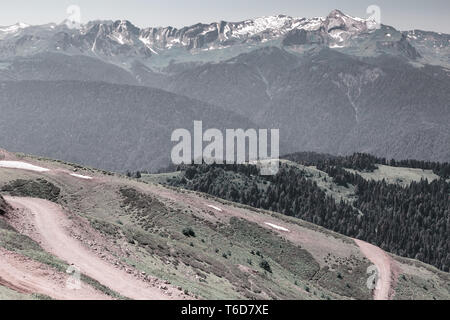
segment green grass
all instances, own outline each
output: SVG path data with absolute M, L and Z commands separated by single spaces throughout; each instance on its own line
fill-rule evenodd
M 30 295 L 19 293 L 6 287 L 0 285 L 0 300 L 34 300 L 38 299 L 38 297 L 31 295 Z
M 236 298 L 236 293 L 230 294 L 229 287 L 237 287 L 241 298 L 284 298 L 299 299 L 308 298 L 309 294 L 297 289 L 293 282 L 315 283 L 314 276 L 320 270 L 320 266 L 307 251 L 285 240 L 274 233 L 253 223 L 240 219 L 232 218 L 229 224 L 215 224 L 198 217 L 191 209 L 177 209 L 164 206 L 157 200 L 133 190 L 120 189 L 124 200 L 124 215 L 120 216 L 124 225 L 120 226 L 126 235 L 127 242 L 144 256 L 150 254 L 153 259 L 145 258 L 148 263 L 144 265 L 135 261 L 127 263 L 135 264 L 138 269 L 157 276 L 168 277 L 171 282 L 194 293 L 204 297 Z M 327 289 L 322 289 L 317 285 L 310 285 L 324 297 L 328 296 L 339 297 L 339 292 L 334 293 Z M 258 266 L 263 259 L 269 262 L 271 273 Z M 188 237 L 181 232 L 190 227 L 195 233 L 197 237 Z M 185 280 L 185 272 L 193 274 L 196 280 Z M 239 266 L 243 266 L 250 269 L 251 276 Z M 200 278 L 199 273 L 206 276 Z M 255 252 L 261 252 L 259 257 Z
M 433 278 L 431 279 L 427 279 L 420 277 L 416 275 L 406 274 L 401 274 L 398 279 L 395 291 L 394 299 L 399 300 L 448 300 L 448 298 L 450 287 L 450 283 L 447 281 L 445 282 L 440 279 Z
M 410 168 L 396 167 L 389 166 L 385 165 L 377 165 L 378 168 L 372 172 L 361 172 L 354 170 L 350 169 L 346 169 L 347 171 L 361 175 L 364 179 L 368 180 L 372 180 L 379 181 L 384 180 L 389 183 L 394 184 L 399 184 L 404 186 L 408 186 L 413 182 L 420 182 L 421 179 L 426 179 L 429 181 L 437 180 L 440 178 L 430 170 L 426 170 Z

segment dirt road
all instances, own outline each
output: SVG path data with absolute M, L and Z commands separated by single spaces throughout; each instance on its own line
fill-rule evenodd
M 353 239 L 360 248 L 362 253 L 377 267 L 378 271 L 378 282 L 374 292 L 374 300 L 389 300 L 389 296 L 391 287 L 391 280 L 392 274 L 391 269 L 392 261 L 390 257 L 380 248 L 366 242 L 357 239 Z
M 74 264 L 81 272 L 98 281 L 102 284 L 128 298 L 140 300 L 147 299 L 161 299 L 178 298 L 175 296 L 169 296 L 166 292 L 159 288 L 138 279 L 124 270 L 118 268 L 108 262 L 103 260 L 98 256 L 85 247 L 77 240 L 70 236 L 69 228 L 71 227 L 71 221 L 59 206 L 46 200 L 30 198 L 4 197 L 6 201 L 15 208 L 27 210 L 31 217 L 31 223 L 33 230 L 33 234 L 32 238 L 40 244 L 45 250 L 70 264 Z
M 102 300 L 109 299 L 109 297 L 91 287 L 84 283 L 81 283 L 81 287 L 76 290 L 71 289 L 65 284 L 70 275 L 55 271 L 50 267 L 39 263 L 19 254 L 0 248 L 0 285 L 8 287 L 18 292 L 27 294 L 36 293 L 46 295 L 55 299 L 64 300 Z

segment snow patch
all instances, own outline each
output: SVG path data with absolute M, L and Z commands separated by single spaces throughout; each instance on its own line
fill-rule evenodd
M 87 176 L 82 175 L 78 174 L 72 173 L 70 175 L 77 178 L 88 180 L 92 180 L 94 178 Z
M 290 230 L 285 228 L 271 223 L 265 222 L 265 224 L 277 230 L 288 232 L 290 232 L 288 231 Z
M 306 19 L 306 23 L 299 28 L 302 29 L 303 29 L 307 31 L 315 31 L 319 29 L 324 21 L 324 19 L 322 18 L 315 18 L 307 20 Z
M 284 16 L 265 16 L 263 17 L 257 18 L 253 20 L 248 20 L 246 21 L 236 29 L 234 33 L 237 35 L 245 36 L 252 36 L 268 30 L 276 31 L 274 30 L 280 31 L 287 27 L 292 20 L 292 18 Z
M 212 205 L 207 205 L 207 206 L 212 208 L 220 212 L 222 212 L 222 209 L 216 206 Z
M 4 168 L 17 169 L 28 170 L 38 172 L 47 172 L 51 170 L 44 168 L 36 166 L 33 165 L 28 163 L 17 161 L 0 161 L 0 167 Z
M 114 33 L 109 36 L 113 41 L 114 41 L 120 44 L 120 45 L 131 44 L 133 43 L 123 35 L 120 33 Z
M 147 38 L 141 36 L 140 38 L 139 36 L 139 40 L 153 53 L 158 55 L 158 54 L 152 47 L 152 42 Z

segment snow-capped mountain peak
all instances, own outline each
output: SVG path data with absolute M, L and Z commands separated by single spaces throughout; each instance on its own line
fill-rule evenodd
M 18 33 L 22 30 L 27 28 L 31 26 L 21 22 L 19 22 L 15 24 L 10 26 L 0 27 L 0 40 L 2 40 L 6 38 L 6 37 L 13 36 Z
M 323 23 L 324 29 L 329 36 L 330 47 L 340 47 L 344 46 L 345 42 L 354 36 L 369 30 L 369 27 L 366 19 L 355 18 L 351 16 L 347 15 L 336 9 L 331 12 L 326 18 Z
M 171 49 L 182 49 L 192 53 L 237 48 L 236 53 L 247 51 L 262 45 L 288 46 L 317 45 L 332 48 L 348 48 L 368 41 L 369 45 L 364 45 L 363 51 L 368 50 L 369 54 L 381 50 L 407 52 L 409 57 L 419 57 L 409 45 L 407 41 L 416 41 L 413 33 L 402 38 L 402 33 L 390 27 L 382 26 L 384 32 L 375 32 L 369 20 L 350 16 L 339 10 L 334 10 L 325 17 L 307 18 L 297 18 L 285 15 L 265 16 L 238 22 L 223 21 L 206 24 L 200 23 L 182 28 L 162 27 L 139 28 L 128 20 L 106 21 L 92 21 L 73 28 L 63 23 L 29 27 L 26 23 L 7 27 L 0 27 L 0 57 L 8 57 L 12 55 L 29 55 L 47 51 L 66 52 L 70 54 L 82 54 L 93 55 L 123 64 L 123 60 L 130 61 L 150 58 L 155 55 L 164 56 L 166 51 L 169 57 Z M 445 54 L 449 44 L 445 37 L 440 36 L 433 46 Z M 431 46 L 423 41 L 426 46 Z
M 340 43 L 354 34 L 365 30 L 365 20 L 351 17 L 338 10 L 333 10 L 326 18 L 296 18 L 285 15 L 264 16 L 239 22 L 228 22 L 224 21 L 207 24 L 198 24 L 181 28 L 166 27 L 150 28 L 139 28 L 127 20 L 107 21 L 92 21 L 83 25 L 79 25 L 75 28 L 66 21 L 51 29 L 55 30 L 54 34 L 48 34 L 49 27 L 40 36 L 45 38 L 55 36 L 59 31 L 71 35 L 63 40 L 77 39 L 76 47 L 83 43 L 88 50 L 100 54 L 113 55 L 125 53 L 121 46 L 135 47 L 133 51 L 143 52 L 147 55 L 154 54 L 158 51 L 180 47 L 188 50 L 197 49 L 218 49 L 238 44 L 257 44 L 284 37 L 294 30 L 303 30 L 307 32 L 320 32 L 325 30 L 331 40 L 323 42 Z M 0 37 L 4 39 L 13 37 L 29 26 L 24 24 L 17 24 L 9 27 L 0 28 Z M 58 43 L 57 48 L 72 47 L 76 44 Z M 43 26 L 35 26 L 39 29 L 44 30 Z M 33 36 L 37 33 L 33 31 Z
M 16 32 L 22 29 L 29 27 L 29 25 L 21 22 L 19 22 L 15 24 L 10 26 L 0 27 L 0 33 L 6 33 L 11 34 Z
M 238 35 L 253 36 L 260 33 L 267 31 L 277 32 L 281 33 L 286 32 L 293 28 L 293 24 L 294 18 L 283 15 L 278 15 L 274 16 L 267 16 L 259 17 L 255 19 L 251 19 L 237 24 L 233 34 Z

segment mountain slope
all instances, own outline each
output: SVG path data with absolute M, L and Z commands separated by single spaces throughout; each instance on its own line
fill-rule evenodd
M 110 62 L 130 67 L 134 59 L 153 67 L 167 66 L 172 60 L 181 62 L 190 60 L 209 61 L 226 60 L 241 53 L 249 52 L 266 45 L 299 46 L 307 45 L 328 47 L 364 56 L 391 53 L 427 63 L 440 64 L 448 66 L 448 35 L 419 31 L 400 32 L 391 27 L 382 25 L 377 29 L 373 20 L 353 17 L 338 10 L 333 10 L 327 17 L 298 18 L 281 15 L 263 17 L 237 22 L 229 22 L 223 21 L 206 24 L 200 23 L 178 29 L 171 27 L 160 27 L 140 28 L 125 20 L 109 21 L 93 21 L 74 29 L 69 28 L 64 24 L 51 24 L 36 26 L 18 25 L 0 28 L 0 58 L 32 55 L 44 52 L 61 52 L 72 55 L 83 55 L 100 58 Z M 413 44 L 421 48 L 418 52 Z
M 52 81 L 67 80 L 105 82 L 120 84 L 138 85 L 139 83 L 133 74 L 124 69 L 109 63 L 103 61 L 97 58 L 79 55 L 69 55 L 58 53 L 47 52 L 30 56 L 4 60 L 0 69 L 0 80 L 8 81 L 35 80 Z
M 328 16 L 320 18 L 294 18 L 284 15 L 251 19 L 240 22 L 221 22 L 189 26 L 179 29 L 167 27 L 141 29 L 126 21 L 93 21 L 76 29 L 54 24 L 39 26 L 17 25 L 0 29 L 0 79 L 11 81 L 34 80 L 50 81 L 73 80 L 90 82 L 95 81 L 155 87 L 207 103 L 210 110 L 215 110 L 224 118 L 224 111 L 231 111 L 250 121 L 253 127 L 279 128 L 282 154 L 302 150 L 339 154 L 366 152 L 387 158 L 444 161 L 450 160 L 450 109 L 448 56 L 449 46 L 448 35 L 417 30 L 402 32 L 384 24 L 374 30 L 373 21 L 349 16 L 338 10 L 333 10 Z M 113 149 L 109 158 L 117 157 L 117 164 L 109 160 L 105 169 L 132 170 L 154 168 L 168 165 L 161 160 L 168 149 L 166 145 L 156 153 L 140 152 L 149 166 L 139 160 L 126 160 Z M 9 139 L 5 147 L 61 158 L 63 151 L 29 149 L 23 141 L 16 145 Z M 79 157 L 64 158 L 101 167 L 103 162 L 83 157 L 85 150 Z M 174 109 L 161 107 L 152 111 L 155 116 L 168 119 Z M 89 99 L 83 102 L 95 110 L 98 97 L 90 90 Z M 57 85 L 49 95 L 66 96 L 68 88 Z M 4 107 L 16 99 L 17 91 L 12 89 L 11 97 L 2 89 L 3 101 L 10 100 Z M 228 121 L 227 128 L 240 128 L 243 122 Z M 135 132 L 129 141 L 120 141 L 125 144 L 138 144 Z M 32 126 L 22 127 L 25 134 L 31 135 Z M 122 107 L 127 110 L 129 102 L 121 100 Z M 10 111 L 11 119 L 18 119 L 19 114 L 12 116 L 13 107 Z M 64 132 L 54 131 L 55 136 L 64 136 Z M 212 127 L 223 125 L 219 119 Z M 202 112 L 195 117 L 202 121 Z M 162 140 L 152 145 L 162 146 Z M 106 102 L 110 98 L 100 95 Z M 148 101 L 138 101 L 141 106 Z M 119 139 L 128 139 L 124 134 Z
M 293 70 L 277 84 L 280 94 L 272 100 L 272 104 L 266 115 L 266 119 L 273 122 L 275 126 L 288 129 L 292 140 L 297 139 L 297 149 L 347 154 L 357 151 L 367 152 L 388 158 L 414 158 L 426 160 L 449 161 L 449 106 L 450 97 L 446 88 L 450 87 L 449 78 L 432 77 L 400 60 L 387 56 L 383 58 L 368 59 L 363 62 L 329 50 L 324 50 L 306 60 L 300 67 Z
M 403 185 L 391 184 L 380 178 L 375 181 L 371 178 L 366 179 L 359 175 L 359 171 L 354 170 L 350 173 L 339 165 L 327 163 L 317 163 L 314 167 L 298 165 L 289 162 L 283 164 L 275 176 L 259 176 L 255 166 L 194 165 L 184 168 L 174 176 L 160 182 L 170 185 L 207 193 L 222 198 L 255 207 L 274 211 L 305 220 L 351 237 L 367 241 L 395 254 L 421 260 L 447 272 L 450 268 L 449 250 L 448 219 L 450 204 L 448 197 L 450 190 L 450 184 L 443 179 L 436 179 L 432 181 L 421 180 L 422 176 L 433 177 L 430 174 L 416 177 L 417 181 Z M 408 171 L 389 166 L 390 171 L 385 170 L 385 175 L 396 173 L 399 180 L 404 182 L 408 177 Z M 373 176 L 381 175 L 374 170 Z
M 157 282 L 160 289 L 170 298 L 169 288 L 182 288 L 184 298 L 288 299 L 371 299 L 373 292 L 367 286 L 367 269 L 371 264 L 363 252 L 367 253 L 369 259 L 375 259 L 374 255 L 363 250 L 351 239 L 303 221 L 267 211 L 254 209 L 200 194 L 141 182 L 116 175 L 104 175 L 99 171 L 48 160 L 42 160 L 3 152 L 5 160 L 26 162 L 50 170 L 45 172 L 29 171 L 11 168 L 0 168 L 0 185 L 9 189 L 7 193 L 22 197 L 6 199 L 25 199 L 32 195 L 16 179 L 58 187 L 61 193 L 52 202 L 36 200 L 54 207 L 65 207 L 57 216 L 71 221 L 70 242 L 75 242 L 108 265 L 119 259 L 117 270 L 127 270 L 136 280 L 150 283 Z M 391 255 L 386 255 L 386 262 L 376 262 L 383 283 L 389 283 L 388 287 L 382 286 L 374 292 L 386 292 L 375 297 L 405 299 L 414 297 L 444 299 L 448 298 L 448 274 L 416 261 L 410 261 Z M 16 230 L 5 231 L 0 227 L 0 232 L 22 233 L 38 241 L 42 235 L 39 228 L 28 228 L 34 221 L 26 210 L 21 213 L 9 211 L 0 221 L 12 224 Z M 26 251 L 14 241 L 10 241 L 6 249 L 26 256 Z M 46 188 L 34 188 L 40 198 L 48 198 Z M 50 248 L 44 240 L 43 247 L 64 261 L 65 257 Z M 112 285 L 107 280 L 98 278 L 99 283 L 107 288 Z M 92 178 L 84 179 L 71 175 L 75 169 L 78 175 Z M 65 262 L 82 265 L 84 259 Z M 63 241 L 58 244 L 63 247 L 67 242 Z
M 202 120 L 205 128 L 239 128 L 256 127 L 251 122 L 240 116 L 202 102 L 157 89 L 95 82 L 60 81 L 53 82 L 41 81 L 0 82 L 0 126 L 2 130 L 0 137 L 0 145 L 16 150 L 22 150 L 26 152 L 80 163 L 105 169 L 121 171 L 143 169 L 153 169 L 166 166 L 170 159 L 171 149 L 175 144 L 170 141 L 173 130 L 183 128 L 193 131 L 193 120 Z
M 404 159 L 409 158 L 440 161 L 448 161 L 450 146 L 450 98 L 449 93 L 450 79 L 443 69 L 431 66 L 416 68 L 403 58 L 386 55 L 362 59 L 330 49 L 322 49 L 299 55 L 291 51 L 274 47 L 266 47 L 223 62 L 192 67 L 166 77 L 162 88 L 232 110 L 265 127 L 279 128 L 282 142 L 287 146 L 284 152 L 303 150 L 343 154 L 358 152 L 367 152 L 388 158 Z

